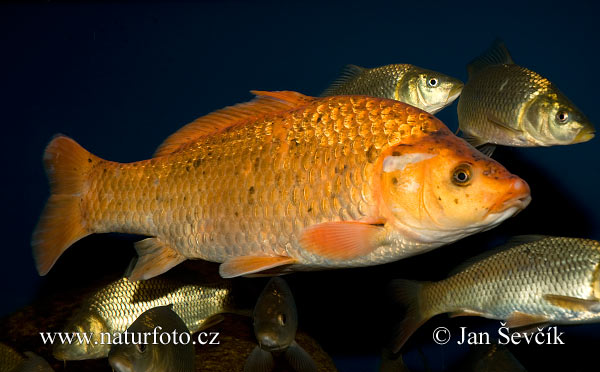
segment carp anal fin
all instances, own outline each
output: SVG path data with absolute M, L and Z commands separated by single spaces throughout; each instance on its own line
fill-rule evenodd
M 503 41 L 497 39 L 492 43 L 491 47 L 484 52 L 478 57 L 471 61 L 467 66 L 468 77 L 471 78 L 475 74 L 489 66 L 507 64 L 515 64 L 510 54 Z
M 585 299 L 567 296 L 550 294 L 542 295 L 544 299 L 553 305 L 566 309 L 575 311 L 590 312 L 600 312 L 600 301 L 596 299 Z
M 537 324 L 543 323 L 547 323 L 549 319 L 547 317 L 540 315 L 536 315 L 528 314 L 517 311 L 511 313 L 506 322 L 506 326 L 510 328 L 517 328 Z
M 243 370 L 245 372 L 269 372 L 273 370 L 274 366 L 274 361 L 273 357 L 271 353 L 260 348 L 260 346 L 256 346 L 250 354 L 247 359 Z
M 144 280 L 152 278 L 161 274 L 167 271 L 187 259 L 175 250 L 166 244 L 162 242 L 157 238 L 148 238 L 137 242 L 133 245 L 138 253 L 138 257 L 134 267 L 127 275 L 130 281 Z
M 324 91 L 320 95 L 320 97 L 324 97 L 336 95 L 338 90 L 345 85 L 350 81 L 354 79 L 358 76 L 364 73 L 367 69 L 356 65 L 348 64 L 342 71 L 339 77 Z
M 193 143 L 203 136 L 207 136 L 221 132 L 229 128 L 244 124 L 251 120 L 256 120 L 268 114 L 281 112 L 297 108 L 312 102 L 315 98 L 291 91 L 277 91 L 273 92 L 259 91 L 250 91 L 257 96 L 252 101 L 223 108 L 201 117 L 183 127 L 168 137 L 159 147 L 153 157 L 158 157 L 168 155 L 178 151 L 188 144 Z
M 468 316 L 483 316 L 484 314 L 480 312 L 469 310 L 458 310 L 460 311 L 451 312 L 449 315 L 450 318 Z
M 348 260 L 367 255 L 377 248 L 377 239 L 379 234 L 384 228 L 377 224 L 372 224 L 356 221 L 341 221 L 337 222 L 326 222 L 309 227 L 305 229 L 300 238 L 300 244 L 305 250 L 322 257 L 333 260 Z
M 318 370 L 316 365 L 314 361 L 311 357 L 300 345 L 293 341 L 290 346 L 286 349 L 285 353 L 285 357 L 290 366 L 297 372 L 317 372 Z
M 219 266 L 219 274 L 224 278 L 230 278 L 252 274 L 285 265 L 295 264 L 296 259 L 286 256 L 243 256 L 239 257 L 234 257 L 227 260 Z

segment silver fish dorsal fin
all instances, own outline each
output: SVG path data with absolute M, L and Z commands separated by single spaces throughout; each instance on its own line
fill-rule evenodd
M 353 64 L 349 64 L 343 69 L 339 77 L 324 91 L 320 95 L 320 97 L 323 97 L 335 95 L 337 90 L 351 80 L 364 73 L 367 69 Z
M 471 61 L 467 66 L 468 77 L 471 78 L 475 74 L 489 66 L 507 64 L 515 64 L 510 54 L 503 41 L 496 39 L 493 43 L 489 49 L 488 49 L 478 57 Z
M 232 127 L 245 124 L 250 120 L 254 120 L 269 114 L 286 111 L 297 108 L 312 102 L 315 98 L 291 91 L 279 91 L 275 92 L 257 91 L 250 91 L 258 97 L 251 101 L 223 108 L 201 117 L 183 127 L 168 137 L 159 147 L 153 157 L 169 155 L 179 150 L 186 145 L 194 142 L 201 137 L 218 133 Z

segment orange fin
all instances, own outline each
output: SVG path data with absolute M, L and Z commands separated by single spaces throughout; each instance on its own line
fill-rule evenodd
M 201 117 L 183 127 L 168 137 L 160 146 L 154 155 L 156 157 L 168 155 L 179 150 L 187 145 L 196 141 L 201 137 L 218 133 L 232 127 L 244 124 L 250 120 L 255 120 L 267 114 L 280 112 L 290 110 L 312 102 L 315 98 L 303 95 L 299 93 L 290 91 L 267 92 L 261 91 L 250 91 L 258 97 L 251 101 L 223 108 Z
M 144 280 L 152 278 L 161 274 L 167 271 L 173 267 L 186 260 L 186 258 L 166 244 L 155 238 L 149 238 L 136 242 L 134 246 L 138 254 L 138 258 L 133 270 L 132 269 L 127 278 L 131 281 Z
M 593 299 L 583 299 L 574 297 L 550 294 L 546 294 L 542 296 L 544 299 L 553 305 L 561 307 L 567 309 L 575 311 L 582 311 L 587 312 L 591 311 L 598 312 L 600 311 L 600 301 Z
M 219 271 L 221 276 L 224 278 L 231 278 L 255 273 L 277 267 L 292 264 L 296 262 L 296 259 L 285 256 L 244 256 L 240 257 L 234 257 L 229 259 L 220 265 Z
M 401 279 L 397 279 L 390 282 L 389 290 L 392 301 L 396 302 L 404 306 L 405 310 L 404 318 L 393 328 L 393 338 L 390 347 L 393 353 L 398 353 L 409 338 L 415 331 L 432 316 L 426 315 L 427 309 L 422 308 L 422 303 L 421 299 L 423 286 L 427 283 L 421 283 L 416 281 Z
M 449 316 L 450 318 L 466 316 L 483 316 L 483 313 L 477 312 L 478 311 L 464 310 L 458 310 L 460 311 L 453 312 L 449 314 Z
M 514 311 L 509 317 L 506 321 L 506 326 L 510 328 L 517 328 L 531 325 L 536 324 L 549 322 L 547 317 L 539 315 L 534 315 L 523 313 L 518 311 Z
M 300 243 L 304 249 L 325 258 L 335 260 L 347 260 L 363 256 L 372 252 L 377 246 L 377 240 L 378 234 L 384 229 L 379 225 L 371 224 L 363 222 L 351 221 L 342 221 L 338 222 L 328 222 L 319 224 L 305 229 L 300 239 Z
M 45 151 L 44 156 L 45 169 L 49 179 L 51 194 L 33 234 L 31 243 L 35 262 L 40 275 L 46 275 L 58 258 L 66 249 L 77 241 L 90 234 L 90 230 L 86 227 L 81 214 L 80 201 L 84 191 L 84 186 L 87 176 L 93 165 L 102 159 L 91 154 L 71 139 L 65 136 L 57 136 L 50 142 Z

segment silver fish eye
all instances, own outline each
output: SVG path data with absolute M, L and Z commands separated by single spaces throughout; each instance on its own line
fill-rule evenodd
M 556 119 L 558 123 L 563 124 L 567 123 L 569 119 L 569 116 L 567 111 L 562 111 L 561 109 L 556 115 Z
M 140 343 L 138 344 L 136 344 L 136 346 L 137 350 L 141 353 L 144 353 L 146 349 L 146 344 Z
M 430 87 L 434 87 L 438 86 L 439 82 L 440 81 L 436 78 L 429 78 L 427 81 L 427 85 Z

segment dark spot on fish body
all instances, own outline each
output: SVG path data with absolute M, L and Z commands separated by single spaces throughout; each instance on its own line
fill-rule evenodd
M 202 161 L 201 159 L 196 159 L 195 161 L 194 159 L 193 165 L 196 169 L 197 168 L 201 165 Z
M 401 153 L 398 151 L 393 151 L 392 154 L 392 156 L 400 156 Z
M 397 185 L 398 183 L 398 179 L 395 177 L 392 178 L 392 183 L 393 185 Z
M 251 186 L 248 190 L 248 191 L 250 195 L 254 194 L 255 190 L 253 186 Z
M 438 196 L 438 200 L 441 201 L 442 200 L 440 196 Z
M 367 151 L 367 159 L 369 163 L 374 163 L 377 158 L 377 151 L 376 149 L 372 144 Z
M 190 167 L 188 166 L 186 166 L 185 170 L 186 168 L 186 172 L 189 172 L 190 171 Z
M 455 204 L 458 204 L 458 202 L 459 204 L 458 199 L 455 198 L 454 200 Z
M 239 215 L 239 214 L 236 210 L 234 213 L 235 217 L 238 217 Z
M 88 158 L 88 162 L 91 163 L 92 161 L 92 159 L 90 158 Z
M 312 212 L 312 207 L 309 207 L 307 211 L 307 212 L 311 213 L 309 212 Z

